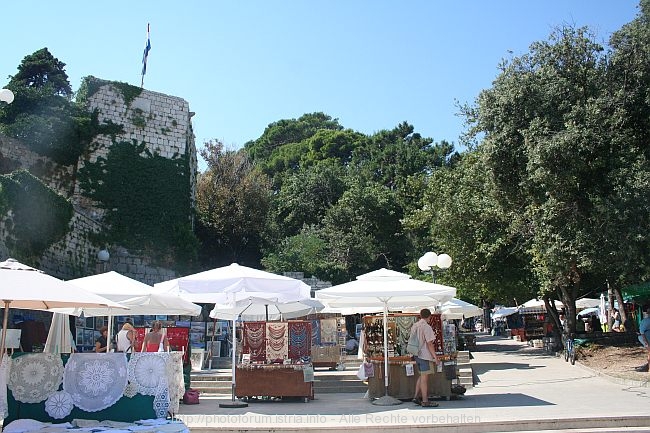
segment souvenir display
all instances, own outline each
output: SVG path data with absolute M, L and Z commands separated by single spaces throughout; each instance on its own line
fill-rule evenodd
M 5 418 L 8 414 L 7 389 L 7 382 L 11 360 L 10 356 L 3 356 L 0 365 L 0 417 Z
M 266 331 L 265 322 L 245 322 L 243 325 L 243 353 L 247 353 L 250 354 L 250 362 L 266 362 Z
M 321 332 L 320 337 L 320 341 L 321 345 L 336 345 L 338 332 L 337 325 L 337 318 L 330 318 L 328 319 L 321 319 L 320 324 Z
M 296 321 L 288 323 L 289 331 L 289 342 L 288 351 L 289 349 L 288 357 L 293 360 L 295 360 L 310 356 L 311 342 L 311 338 L 312 334 L 311 329 L 311 322 L 303 321 Z
M 266 323 L 266 357 L 268 361 L 273 362 L 286 359 L 288 356 L 288 346 L 289 342 L 288 337 L 288 328 L 287 323 L 278 322 L 276 323 Z
M 25 403 L 38 403 L 45 400 L 52 394 L 57 391 L 63 380 L 64 370 L 62 361 L 60 355 L 56 354 L 42 353 L 29 353 L 12 359 L 8 383 L 8 389 L 12 391 L 13 396 L 17 401 Z
M 321 344 L 321 334 L 320 321 L 319 319 L 315 319 L 310 321 L 311 323 L 311 345 L 316 346 L 320 346 Z
M 74 404 L 72 397 L 68 392 L 64 391 L 58 391 L 49 396 L 45 403 L 45 410 L 52 418 L 56 419 L 60 419 L 64 418 L 69 415 L 72 411 Z

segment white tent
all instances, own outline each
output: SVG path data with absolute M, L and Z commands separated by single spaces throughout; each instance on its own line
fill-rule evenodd
M 518 312 L 523 314 L 546 313 L 545 301 L 542 299 L 533 298 L 525 303 L 518 307 Z M 556 308 L 559 309 L 563 308 L 563 304 L 557 300 L 550 300 L 551 303 L 555 303 Z
M 450 319 L 462 319 L 472 317 L 480 316 L 484 313 L 482 309 L 475 305 L 459 299 L 453 298 L 452 300 L 444 302 L 440 307 L 443 318 Z
M 154 285 L 157 290 L 163 293 L 171 293 L 193 302 L 213 303 L 235 307 L 237 302 L 251 298 L 260 299 L 267 299 L 282 303 L 298 301 L 311 298 L 311 290 L 310 286 L 299 280 L 243 266 L 234 263 L 230 265 L 194 274 Z M 246 407 L 246 403 L 235 403 L 236 373 L 236 340 L 233 338 L 232 363 L 232 402 L 228 404 L 222 402 L 219 407 Z M 233 330 L 235 327 L 237 318 L 233 318 Z
M 360 276 L 354 281 L 322 289 L 316 292 L 316 298 L 322 301 L 330 310 L 339 308 L 344 309 L 357 308 L 361 309 L 372 308 L 383 308 L 384 346 L 385 395 L 375 404 L 399 404 L 400 402 L 388 396 L 388 361 L 387 320 L 388 311 L 400 310 L 411 307 L 419 307 L 434 306 L 452 299 L 456 293 L 456 288 L 412 279 L 409 275 L 400 273 L 383 268 Z
M 48 275 L 36 269 L 20 263 L 11 258 L 0 263 L 0 298 L 4 303 L 4 311 L 2 341 L 0 345 L 0 354 L 4 351 L 9 308 L 45 310 L 78 306 L 89 307 L 109 307 L 121 309 L 127 311 L 125 307 L 115 302 Z
M 576 307 L 576 309 L 584 309 L 588 308 L 599 307 L 600 303 L 600 299 L 592 298 L 580 298 L 582 299 L 577 299 L 575 303 Z
M 516 307 L 502 307 L 498 309 L 496 309 L 493 311 L 491 316 L 493 320 L 497 320 L 509 316 L 518 312 L 518 308 Z

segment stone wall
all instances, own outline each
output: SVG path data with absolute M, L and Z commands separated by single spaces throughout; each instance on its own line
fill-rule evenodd
M 102 223 L 103 211 L 87 198 L 82 196 L 79 185 L 73 177 L 73 167 L 60 166 L 49 159 L 31 151 L 19 141 L 0 135 L 0 175 L 22 168 L 26 169 L 60 194 L 72 201 L 75 210 L 70 231 L 65 238 L 47 250 L 36 265 L 45 272 L 63 279 L 75 278 L 95 273 L 99 271 L 113 270 L 147 284 L 151 284 L 175 278 L 175 273 L 171 270 L 153 266 L 145 255 L 127 251 L 119 246 L 107 246 L 111 256 L 107 264 L 98 264 L 97 253 L 102 246 L 97 244 L 93 235 L 105 229 Z M 197 156 L 191 120 L 194 113 L 190 112 L 188 102 L 181 98 L 144 90 L 127 105 L 119 88 L 108 81 L 99 80 L 101 84 L 98 91 L 89 97 L 88 106 L 90 110 L 98 109 L 99 124 L 109 120 L 124 127 L 124 133 L 115 136 L 115 141 L 129 141 L 144 142 L 150 152 L 169 158 L 187 155 L 189 162 L 192 204 L 194 203 L 197 168 Z M 97 136 L 90 147 L 91 151 L 79 160 L 78 167 L 83 167 L 85 157 L 94 162 L 100 157 L 106 157 L 113 142 L 111 136 Z M 0 217 L 0 259 L 4 260 L 9 254 L 6 244 L 8 233 L 5 224 L 13 224 L 10 214 Z

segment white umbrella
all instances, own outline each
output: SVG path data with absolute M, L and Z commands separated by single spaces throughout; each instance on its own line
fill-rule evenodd
M 582 299 L 577 299 L 575 303 L 576 307 L 576 309 L 583 309 L 588 308 L 599 307 L 600 303 L 600 299 L 590 298 L 580 298 Z
M 518 312 L 518 308 L 516 307 L 503 307 L 493 311 L 491 316 L 493 320 L 499 319 L 514 314 Z
M 263 321 L 288 319 L 302 317 L 322 310 L 325 306 L 316 299 L 305 299 L 297 301 L 281 303 L 276 300 L 272 299 L 249 297 L 249 298 L 238 301 L 233 305 L 216 304 L 214 308 L 210 313 L 211 318 L 224 320 Z
M 111 300 L 129 308 L 128 314 L 135 315 L 154 315 L 158 314 L 173 315 L 183 315 L 198 316 L 201 312 L 200 306 L 173 295 L 156 292 L 153 287 L 113 271 L 103 273 L 71 280 L 68 283 Z M 85 317 L 102 316 L 108 316 L 108 332 L 107 341 L 111 342 L 112 326 L 112 316 L 123 315 L 125 312 L 111 308 L 78 307 L 71 309 L 56 309 L 55 311 L 70 314 L 79 315 L 83 312 Z
M 171 293 L 193 302 L 211 303 L 234 306 L 239 301 L 253 297 L 261 299 L 272 299 L 278 302 L 291 302 L 311 298 L 311 290 L 310 286 L 299 280 L 243 266 L 234 263 L 230 265 L 194 274 L 154 285 L 157 290 L 164 293 Z M 247 407 L 245 403 L 235 402 L 236 377 L 236 339 L 233 338 L 232 361 L 232 390 L 231 403 L 220 403 L 219 407 Z M 233 330 L 236 329 L 236 320 L 232 319 Z
M 51 353 L 71 353 L 74 349 L 74 339 L 71 332 L 69 319 L 69 315 L 55 312 L 53 315 L 46 342 L 44 349 L 44 352 Z
M 36 269 L 20 263 L 11 258 L 0 263 L 0 298 L 4 303 L 4 311 L 2 340 L 0 344 L 0 353 L 4 353 L 8 314 L 9 308 L 47 310 L 58 308 L 79 306 L 90 307 L 110 307 L 127 310 L 119 304 L 48 275 Z
M 587 308 L 578 313 L 578 316 L 597 315 L 599 315 L 600 311 L 600 307 L 589 307 L 591 308 Z
M 155 289 L 162 293 L 171 293 L 193 302 L 228 304 L 250 297 L 264 298 L 269 297 L 276 298 L 281 302 L 293 301 L 312 297 L 310 286 L 300 280 L 255 269 L 233 263 L 227 266 L 210 270 L 153 285 Z
M 439 307 L 444 318 L 449 319 L 460 319 L 479 316 L 483 315 L 483 310 L 477 306 L 468 302 L 455 298 L 445 302 Z
M 519 306 L 519 313 L 525 314 L 528 313 L 546 313 L 545 301 L 541 299 L 534 298 L 530 300 Z M 551 303 L 555 303 L 556 308 L 562 308 L 563 306 L 562 302 L 555 300 L 550 300 Z
M 366 308 L 383 308 L 384 344 L 384 362 L 385 396 L 372 403 L 383 405 L 400 404 L 399 400 L 394 399 L 388 395 L 388 357 L 387 318 L 389 310 L 402 310 L 409 307 L 418 307 L 434 305 L 450 300 L 456 295 L 456 289 L 448 286 L 411 279 L 410 275 L 400 273 L 383 268 L 360 276 L 354 281 L 319 290 L 316 295 L 329 309 Z

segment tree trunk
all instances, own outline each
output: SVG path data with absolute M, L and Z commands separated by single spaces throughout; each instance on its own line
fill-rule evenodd
M 625 323 L 627 319 L 627 314 L 624 307 L 624 302 L 623 300 L 621 291 L 619 287 L 614 287 L 613 291 L 619 307 L 618 309 L 619 309 L 621 324 Z

